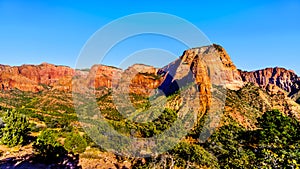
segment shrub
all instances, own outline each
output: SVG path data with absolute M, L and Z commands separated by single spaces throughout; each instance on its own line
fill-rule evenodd
M 206 148 L 215 155 L 218 159 L 219 165 L 223 168 L 251 168 L 253 165 L 254 161 L 256 161 L 255 154 L 250 150 L 244 147 L 244 146 L 240 144 L 243 143 L 243 139 L 241 137 L 245 132 L 244 128 L 241 127 L 236 124 L 229 124 L 231 125 L 223 126 L 220 128 L 211 136 L 209 140 L 206 144 Z
M 282 114 L 278 110 L 274 110 L 265 113 L 262 117 L 258 118 L 258 124 L 261 128 L 257 132 L 258 139 L 257 141 L 258 145 L 257 150 L 258 161 L 257 162 L 261 168 L 300 168 L 300 153 L 299 148 L 300 138 L 298 133 L 300 132 L 299 128 L 300 124 L 297 120 Z
M 38 156 L 42 160 L 46 162 L 51 162 L 49 163 L 55 162 L 59 160 L 67 154 L 67 152 L 64 148 L 60 143 L 56 141 L 57 139 L 52 130 L 45 130 L 41 132 L 41 133 L 37 138 L 33 145 L 34 150 L 35 152 Z
M 80 153 L 84 152 L 87 146 L 87 143 L 84 138 L 79 135 L 80 134 L 74 133 L 70 133 L 72 134 L 69 134 L 66 138 L 64 145 L 65 149 L 69 151 L 70 152 L 76 153 Z
M 187 142 L 180 142 L 175 148 L 171 150 L 171 154 L 175 155 L 175 157 L 177 157 L 176 161 L 176 165 L 180 167 L 186 167 L 190 164 L 187 163 L 194 163 L 201 166 L 206 166 L 214 168 L 218 168 L 218 166 L 217 159 L 211 154 L 202 147 L 200 145 L 185 143 Z
M 274 111 L 269 111 L 265 113 L 262 117 L 258 118 L 258 124 L 261 128 L 259 131 L 259 142 L 262 143 L 271 143 L 282 144 L 287 145 L 292 143 L 296 140 L 299 140 L 298 131 L 299 133 L 299 128 L 300 126 L 298 121 L 294 119 L 284 115 L 280 112 L 277 110 L 272 110 Z
M 26 117 L 20 114 L 14 110 L 10 111 L 7 111 L 2 119 L 4 124 L 5 124 L 3 128 L 0 129 L 0 132 L 2 136 L 1 141 L 1 143 L 9 146 L 10 147 L 17 146 L 15 145 L 20 145 L 24 144 L 27 140 L 27 136 L 29 132 L 29 123 Z

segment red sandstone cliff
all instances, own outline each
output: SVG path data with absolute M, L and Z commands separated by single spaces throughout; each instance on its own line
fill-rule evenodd
M 57 66 L 50 64 L 43 63 L 43 64 L 37 66 L 33 65 L 28 65 L 16 66 L 12 67 L 4 65 L 0 65 L 0 89 L 5 90 L 18 89 L 24 91 L 28 91 L 37 92 L 49 87 L 49 88 L 59 85 L 56 83 L 59 83 L 65 79 L 71 78 L 74 74 L 74 70 L 68 67 L 62 66 Z M 64 88 L 68 90 L 68 87 Z M 66 86 L 61 86 L 64 87 Z
M 134 65 L 123 71 L 117 68 L 101 65 L 96 65 L 91 68 L 89 72 L 76 70 L 65 66 L 58 66 L 51 64 L 44 63 L 39 65 L 32 65 L 12 66 L 0 65 L 0 90 L 7 90 L 18 89 L 24 91 L 38 92 L 44 90 L 51 90 L 72 91 L 72 78 L 75 76 L 84 76 L 86 80 L 78 82 L 84 85 L 97 88 L 106 87 L 111 87 L 114 82 L 113 78 L 121 80 L 130 81 L 129 83 L 131 92 L 144 94 L 150 92 L 146 90 L 156 88 L 161 84 L 164 77 L 158 74 L 158 69 L 144 65 Z M 192 49 L 185 51 L 182 57 L 174 62 L 182 62 L 179 64 L 184 64 L 189 65 L 190 68 L 195 67 L 194 73 L 198 84 L 203 84 L 202 89 L 205 83 L 209 84 L 209 78 L 207 74 L 208 70 L 204 65 L 210 62 L 216 62 L 208 59 L 214 57 L 216 54 L 220 61 L 215 63 L 222 64 L 215 67 L 210 67 L 209 73 L 215 73 L 221 69 L 223 71 L 221 79 L 226 79 L 229 88 L 239 88 L 241 85 L 241 79 L 238 75 L 236 68 L 231 61 L 225 50 L 219 46 L 215 45 L 214 46 L 210 46 Z M 182 78 L 179 71 L 177 71 L 177 78 Z M 203 63 L 206 59 L 207 63 Z
M 209 95 L 209 90 L 211 83 L 216 84 L 224 84 L 228 88 L 234 90 L 241 88 L 246 83 L 251 82 L 267 90 L 271 88 L 269 85 L 275 85 L 287 92 L 291 96 L 295 94 L 299 95 L 300 85 L 300 78 L 292 71 L 281 68 L 269 68 L 252 72 L 238 71 L 225 50 L 220 45 L 212 45 L 203 47 L 190 49 L 184 52 L 180 58 L 161 69 L 157 69 L 153 67 L 144 65 L 134 65 L 123 71 L 117 68 L 101 65 L 95 65 L 88 71 L 75 70 L 69 67 L 63 66 L 58 66 L 45 63 L 38 65 L 32 65 L 12 66 L 0 65 L 0 90 L 7 90 L 18 89 L 24 91 L 38 92 L 44 90 L 49 90 L 72 91 L 72 79 L 77 76 L 84 77 L 84 81 L 79 81 L 78 84 L 96 88 L 106 87 L 110 88 L 114 83 L 121 84 L 116 81 L 127 81 L 131 92 L 139 94 L 148 94 L 154 89 L 160 86 L 166 78 L 166 74 L 158 73 L 163 72 L 173 75 L 175 80 L 181 79 L 186 80 L 183 73 L 184 71 L 183 66 L 178 65 L 184 65 L 191 69 L 193 73 L 195 82 L 199 85 L 200 93 Z M 124 85 L 120 85 L 119 88 L 124 88 Z
M 73 77 L 80 76 L 81 81 L 78 81 L 79 86 L 83 85 L 97 89 L 102 87 L 106 87 L 108 88 L 112 87 L 113 79 L 118 79 L 121 77 L 130 77 L 130 85 L 132 92 L 139 94 L 147 94 L 147 88 L 152 89 L 158 87 L 160 83 L 159 79 L 154 77 L 157 71 L 157 69 L 153 67 L 148 67 L 144 65 L 135 65 L 124 71 L 110 66 L 99 65 L 95 65 L 88 71 L 75 70 L 69 67 L 63 66 L 56 66 L 52 64 L 43 63 L 39 65 L 30 65 L 14 66 L 0 65 L 0 90 L 10 90 L 17 89 L 23 91 L 37 92 L 46 90 L 72 91 L 72 80 L 76 81 L 77 79 L 72 79 Z
M 293 71 L 282 68 L 277 67 L 275 68 L 266 68 L 266 69 L 249 72 L 244 71 L 240 71 L 240 74 L 244 82 L 250 82 L 265 89 L 271 88 L 268 86 L 270 85 L 274 85 L 282 89 L 288 93 L 291 96 L 296 93 L 300 90 L 300 77 L 297 76 Z

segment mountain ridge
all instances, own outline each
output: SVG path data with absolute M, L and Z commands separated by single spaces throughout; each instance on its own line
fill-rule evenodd
M 190 111 L 195 119 L 195 124 L 188 135 L 184 137 L 183 142 L 193 146 L 204 145 L 197 140 L 201 131 L 213 133 L 215 128 L 217 133 L 224 127 L 236 125 L 250 132 L 259 130 L 258 119 L 268 112 L 276 109 L 286 116 L 300 121 L 300 90 L 298 90 L 298 83 L 299 77 L 292 71 L 282 68 L 268 68 L 251 72 L 238 70 L 223 47 L 216 45 L 186 50 L 179 58 L 162 68 L 157 68 L 146 65 L 136 64 L 125 70 L 103 65 L 95 65 L 88 69 L 82 70 L 75 70 L 69 67 L 45 63 L 38 65 L 28 65 L 16 66 L 0 65 L 0 112 L 15 109 L 27 116 L 36 124 L 37 128 L 48 128 L 55 129 L 66 126 L 80 130 L 88 124 L 77 121 L 80 114 L 95 119 L 100 117 L 97 113 L 93 113 L 93 108 L 88 104 L 82 104 L 83 111 L 78 114 L 74 105 L 74 95 L 79 94 L 80 99 L 78 103 L 89 98 L 79 93 L 82 86 L 97 89 L 92 91 L 96 99 L 96 109 L 99 109 L 104 120 L 109 122 L 120 133 L 140 138 L 150 137 L 166 129 L 156 126 L 169 127 L 173 123 L 172 119 L 181 118 L 187 115 L 181 111 L 192 92 L 198 92 L 199 96 L 192 98 L 192 102 L 189 106 L 198 108 Z M 116 163 L 118 157 L 108 152 L 95 151 L 95 146 L 92 141 L 85 153 L 81 154 L 80 158 L 83 168 L 96 168 L 96 165 L 106 165 Z M 128 96 L 129 102 L 115 100 L 114 94 L 129 92 Z M 157 116 L 157 107 L 166 109 L 169 115 Z M 188 86 L 191 81 L 196 86 L 195 90 L 180 88 L 181 85 Z M 220 104 L 220 114 L 214 112 L 213 104 Z M 6 153 L 2 158 L 8 160 L 12 156 L 20 155 Z M 103 158 L 110 154 L 109 163 L 98 156 L 103 153 Z M 90 158 L 93 153 L 97 155 L 97 160 Z M 135 162 L 126 162 L 127 166 L 132 166 Z M 152 98 L 158 106 L 150 103 Z M 136 110 L 129 109 L 131 103 Z M 159 94 L 167 96 L 164 104 L 164 96 Z M 155 91 L 159 95 L 152 95 Z M 209 130 L 206 131 L 206 122 Z M 224 136 L 228 137 L 228 131 Z M 221 98 L 219 103 L 216 99 Z M 213 135 L 208 139 L 213 139 Z M 222 89 L 225 85 L 226 90 Z M 185 95 L 181 94 L 187 91 Z
M 125 70 L 110 66 L 102 65 L 95 65 L 87 70 L 76 70 L 67 66 L 56 65 L 44 62 L 38 65 L 28 64 L 24 64 L 20 66 L 12 66 L 0 64 L 0 90 L 11 90 L 18 89 L 23 91 L 37 92 L 52 89 L 50 90 L 71 91 L 72 89 L 72 79 L 76 76 L 87 76 L 87 85 L 96 89 L 102 87 L 112 87 L 112 76 L 120 76 L 122 72 L 129 71 L 137 73 L 137 74 L 132 81 L 134 88 L 138 88 L 144 83 L 151 83 L 153 84 L 144 86 L 144 88 L 151 86 L 151 89 L 157 88 L 162 82 L 159 73 L 158 75 L 159 70 L 163 70 L 164 68 L 159 69 L 141 64 L 134 65 Z M 298 98 L 300 87 L 300 77 L 293 71 L 278 67 L 272 68 L 268 68 L 252 71 L 245 71 L 237 69 L 224 48 L 219 45 L 213 44 L 213 45 L 189 49 L 183 52 L 183 55 L 178 60 L 183 64 L 187 64 L 191 65 L 196 63 L 199 58 L 204 58 L 210 62 L 205 64 L 210 64 L 214 61 L 209 61 L 209 57 L 216 54 L 222 64 L 217 66 L 219 70 L 207 70 L 208 72 L 214 74 L 211 71 L 215 73 L 220 70 L 224 72 L 220 76 L 225 79 L 226 87 L 233 90 L 238 90 L 247 83 L 252 83 L 266 90 L 272 87 L 269 86 L 274 85 L 287 92 L 288 96 L 297 100 Z M 149 93 L 136 90 L 132 92 L 143 93 Z M 207 71 L 203 68 L 202 72 Z M 201 72 L 197 72 L 204 76 Z M 147 67 L 147 70 L 142 70 Z M 134 71 L 137 67 L 137 72 Z M 169 66 L 166 64 L 165 68 Z M 152 75 L 151 77 L 147 75 Z
M 299 94 L 300 88 L 300 78 L 294 71 L 285 69 L 286 68 L 279 67 L 276 67 L 272 68 L 267 68 L 259 70 L 253 71 L 247 72 L 249 71 L 243 71 L 239 70 L 241 76 L 244 82 L 252 83 L 268 91 L 270 91 L 271 88 L 278 87 L 284 91 L 289 97 L 293 98 L 294 101 L 296 101 L 300 98 Z

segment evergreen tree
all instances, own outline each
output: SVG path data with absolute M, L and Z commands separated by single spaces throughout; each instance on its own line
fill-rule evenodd
M 11 111 L 7 111 L 2 119 L 4 124 L 4 127 L 0 129 L 1 131 L 0 133 L 2 134 L 1 141 L 1 143 L 9 146 L 10 147 L 17 146 L 15 145 L 20 145 L 24 144 L 27 140 L 27 136 L 29 132 L 29 123 L 26 117 L 22 115 L 20 115 L 17 111 L 13 110 Z

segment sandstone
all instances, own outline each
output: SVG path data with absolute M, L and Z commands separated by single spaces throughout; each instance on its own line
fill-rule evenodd
M 275 85 L 280 88 L 284 90 L 290 96 L 291 96 L 296 93 L 300 90 L 300 77 L 297 76 L 293 71 L 282 68 L 276 67 L 274 68 L 268 68 L 261 70 L 253 71 L 249 72 L 245 71 L 240 71 L 241 76 L 244 82 L 249 82 L 261 87 L 265 89 L 270 85 Z
M 119 91 L 148 95 L 153 93 L 156 88 L 162 89 L 165 88 L 164 94 L 168 95 L 177 90 L 179 86 L 169 85 L 173 82 L 178 82 L 180 87 L 187 82 L 194 81 L 199 87 L 199 92 L 203 97 L 201 102 L 205 105 L 210 102 L 210 93 L 211 85 L 224 85 L 229 89 L 234 90 L 238 90 L 246 83 L 252 83 L 261 87 L 271 93 L 274 92 L 271 86 L 275 85 L 284 91 L 295 100 L 299 99 L 300 83 L 300 78 L 293 71 L 278 67 L 274 68 L 269 68 L 250 72 L 238 70 L 231 60 L 225 49 L 218 45 L 212 45 L 186 50 L 180 58 L 160 69 L 154 67 L 141 64 L 137 64 L 133 65 L 126 70 L 122 70 L 114 67 L 102 65 L 95 65 L 88 70 L 75 70 L 69 67 L 43 63 L 39 65 L 30 65 L 14 66 L 0 65 L 0 90 L 10 90 L 17 89 L 23 91 L 37 92 L 45 90 L 56 90 L 70 92 L 75 87 L 75 91 L 80 91 L 80 87 L 84 86 L 97 89 L 102 88 L 110 88 L 114 87 Z M 188 76 L 187 72 L 193 73 Z

